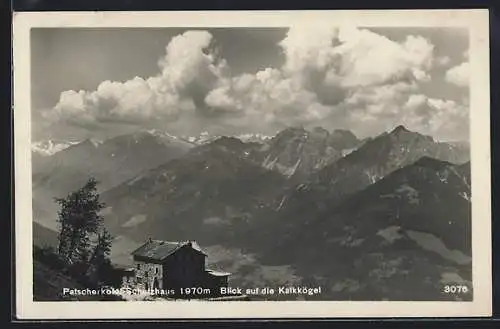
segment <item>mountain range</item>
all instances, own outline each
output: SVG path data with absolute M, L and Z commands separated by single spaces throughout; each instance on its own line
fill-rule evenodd
M 280 202 L 280 210 L 286 217 L 290 214 L 308 213 L 311 207 L 321 209 L 340 202 L 347 196 L 355 192 L 359 191 L 376 182 L 395 170 L 410 164 L 423 157 L 428 157 L 459 164 L 463 164 L 469 160 L 469 153 L 468 149 L 441 142 L 435 142 L 432 137 L 409 131 L 404 126 L 398 126 L 391 131 L 365 141 L 363 145 L 348 155 L 310 175 L 301 183 L 293 187 L 290 192 L 285 194 Z
M 221 136 L 190 140 L 152 131 L 120 136 L 98 143 L 87 140 L 33 161 L 34 220 L 47 228 L 55 228 L 56 208 L 50 198 L 64 195 L 82 185 L 92 175 L 100 181 L 101 197 L 106 206 L 102 213 L 106 224 L 118 241 L 115 254 L 126 263 L 126 254 L 148 237 L 169 240 L 195 239 L 214 254 L 220 265 L 234 270 L 233 280 L 240 285 L 273 284 L 283 278 L 324 285 L 326 293 L 320 298 L 414 300 L 437 299 L 466 299 L 472 297 L 442 295 L 440 288 L 445 281 L 471 282 L 470 203 L 470 164 L 468 143 L 439 143 L 430 137 L 399 126 L 388 132 L 361 140 L 348 130 L 327 131 L 319 126 L 310 130 L 292 126 L 271 137 L 256 134 L 243 137 Z M 49 235 L 37 227 L 37 234 Z
M 143 171 L 157 166 L 186 153 L 194 145 L 170 137 L 149 132 L 140 132 L 132 134 L 119 136 L 98 143 L 88 139 L 68 147 L 50 156 L 39 158 L 32 162 L 33 168 L 32 172 L 33 186 L 33 203 L 34 215 L 42 222 L 52 227 L 54 223 L 55 205 L 53 201 L 53 197 L 62 197 L 81 186 L 92 176 L 100 182 L 99 187 L 102 192 L 127 180 Z

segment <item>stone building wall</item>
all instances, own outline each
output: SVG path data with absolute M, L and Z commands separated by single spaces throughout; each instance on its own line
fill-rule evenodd
M 157 288 L 163 288 L 163 269 L 161 264 L 156 264 L 148 263 L 140 261 L 134 261 L 135 277 L 135 286 L 140 289 L 150 289 L 155 288 L 155 278 L 157 283 Z

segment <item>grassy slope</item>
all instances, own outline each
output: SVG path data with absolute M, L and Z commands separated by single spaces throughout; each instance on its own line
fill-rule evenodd
M 33 262 L 33 301 L 91 301 L 114 300 L 118 299 L 114 297 L 110 299 L 100 295 L 88 296 L 77 296 L 63 295 L 63 288 L 76 289 L 85 289 L 86 287 L 73 278 L 61 272 L 61 270 L 55 268 L 39 257 L 35 251 Z M 40 249 L 36 246 L 34 246 L 36 252 Z
M 78 298 L 69 296 L 62 296 L 63 288 L 77 289 L 81 289 L 85 288 L 73 279 L 51 268 L 36 259 L 34 261 L 33 295 L 34 301 L 58 301 L 79 300 L 96 301 L 100 298 L 91 296 L 87 297 L 83 296 Z

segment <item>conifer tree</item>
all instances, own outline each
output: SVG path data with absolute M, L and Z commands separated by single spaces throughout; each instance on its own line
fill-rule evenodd
M 91 254 L 90 247 L 90 240 L 91 236 L 97 234 L 102 224 L 103 219 L 99 212 L 104 206 L 99 200 L 99 195 L 96 187 L 98 182 L 94 178 L 90 178 L 83 187 L 71 193 L 65 198 L 57 198 L 56 202 L 60 205 L 60 209 L 58 213 L 58 222 L 60 226 L 58 253 L 69 263 L 73 263 L 77 261 L 87 261 L 86 256 Z
M 97 267 L 105 261 L 109 256 L 111 251 L 112 241 L 112 237 L 110 233 L 104 228 L 103 231 L 98 234 L 97 241 L 95 246 L 91 257 L 89 263 Z

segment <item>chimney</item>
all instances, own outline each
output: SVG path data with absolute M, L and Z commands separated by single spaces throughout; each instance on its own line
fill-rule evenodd
M 152 238 L 150 237 L 148 237 L 148 243 L 151 243 L 152 242 Z
M 192 247 L 192 242 L 190 239 L 187 243 L 187 246 Z

